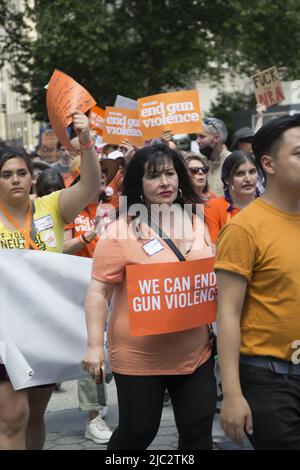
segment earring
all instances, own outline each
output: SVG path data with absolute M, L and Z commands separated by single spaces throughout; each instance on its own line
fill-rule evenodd
M 144 202 L 144 200 L 143 195 L 140 195 L 140 200 L 143 204 Z
M 177 197 L 179 199 L 183 198 L 182 197 L 182 191 L 179 187 L 178 189 L 178 193 L 179 193 Z

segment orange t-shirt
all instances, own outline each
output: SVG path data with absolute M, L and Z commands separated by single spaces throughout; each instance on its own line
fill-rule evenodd
M 99 204 L 95 203 L 91 204 L 86 208 L 75 218 L 74 222 L 65 226 L 65 230 L 72 230 L 72 238 L 78 237 L 88 231 L 94 229 L 94 222 L 96 215 L 96 211 Z M 81 251 L 76 252 L 76 256 L 80 256 L 85 257 L 92 258 L 99 236 L 97 235 L 92 241 L 80 250 Z
M 140 337 L 130 335 L 129 328 L 129 319 L 127 299 L 126 272 L 126 265 L 137 264 L 165 263 L 179 261 L 174 253 L 156 233 L 151 231 L 149 238 L 139 239 L 135 238 L 124 217 L 112 223 L 103 234 L 97 245 L 94 255 L 92 273 L 92 278 L 105 283 L 114 283 L 115 287 L 112 302 L 112 311 L 109 317 L 108 326 L 108 343 L 112 370 L 118 373 L 132 375 L 169 375 L 188 374 L 192 373 L 210 357 L 211 351 L 208 335 L 208 329 L 206 325 L 176 333 L 146 336 Z M 197 225 L 197 234 L 202 228 L 201 237 L 201 242 L 195 242 L 191 250 L 186 257 L 187 261 L 214 256 L 213 249 L 207 229 L 205 227 L 205 236 L 206 242 L 203 242 L 203 221 Z M 162 250 L 151 256 L 147 254 L 143 248 L 143 244 L 152 239 L 159 239 L 163 246 Z
M 247 279 L 248 285 L 241 316 L 241 353 L 248 355 L 256 355 L 269 356 L 290 361 L 293 354 L 299 346 L 294 344 L 295 340 L 300 340 L 300 321 L 299 316 L 300 294 L 300 252 L 299 248 L 300 232 L 300 215 L 281 211 L 259 198 L 245 208 L 224 227 L 218 238 L 217 247 L 217 259 L 215 268 L 239 274 Z
M 234 206 L 232 211 L 228 212 L 229 203 L 224 196 L 220 196 L 222 197 L 213 198 L 205 204 L 205 216 L 208 227 L 212 241 L 216 243 L 217 238 L 220 231 L 226 223 L 228 223 L 232 217 L 239 213 L 241 209 Z
M 113 192 L 112 196 L 110 196 L 108 201 L 111 205 L 117 209 L 119 208 L 119 196 L 121 195 L 123 180 L 123 176 L 124 176 L 122 171 L 118 170 L 118 171 L 115 176 L 106 188 L 110 188 L 114 191 Z

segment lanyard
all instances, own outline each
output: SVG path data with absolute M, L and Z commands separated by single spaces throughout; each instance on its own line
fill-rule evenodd
M 25 249 L 30 249 L 30 247 L 35 250 L 39 250 L 39 249 L 35 242 L 31 239 L 30 235 L 31 219 L 31 204 L 30 202 L 27 210 L 26 213 L 25 231 L 19 224 L 12 216 L 5 207 L 0 204 L 0 210 L 5 216 L 16 228 L 24 237 L 25 239 Z

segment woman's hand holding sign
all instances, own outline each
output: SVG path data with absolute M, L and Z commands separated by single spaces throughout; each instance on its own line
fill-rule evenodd
M 73 123 L 74 129 L 79 139 L 79 143 L 82 145 L 88 145 L 92 140 L 92 136 L 89 125 L 89 120 L 87 116 L 80 111 L 78 110 L 74 110 L 70 115 L 73 119 Z

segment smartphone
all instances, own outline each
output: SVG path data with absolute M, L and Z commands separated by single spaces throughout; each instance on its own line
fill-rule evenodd
M 104 368 L 102 365 L 100 368 L 100 377 L 96 380 L 96 384 L 102 384 L 104 381 Z

